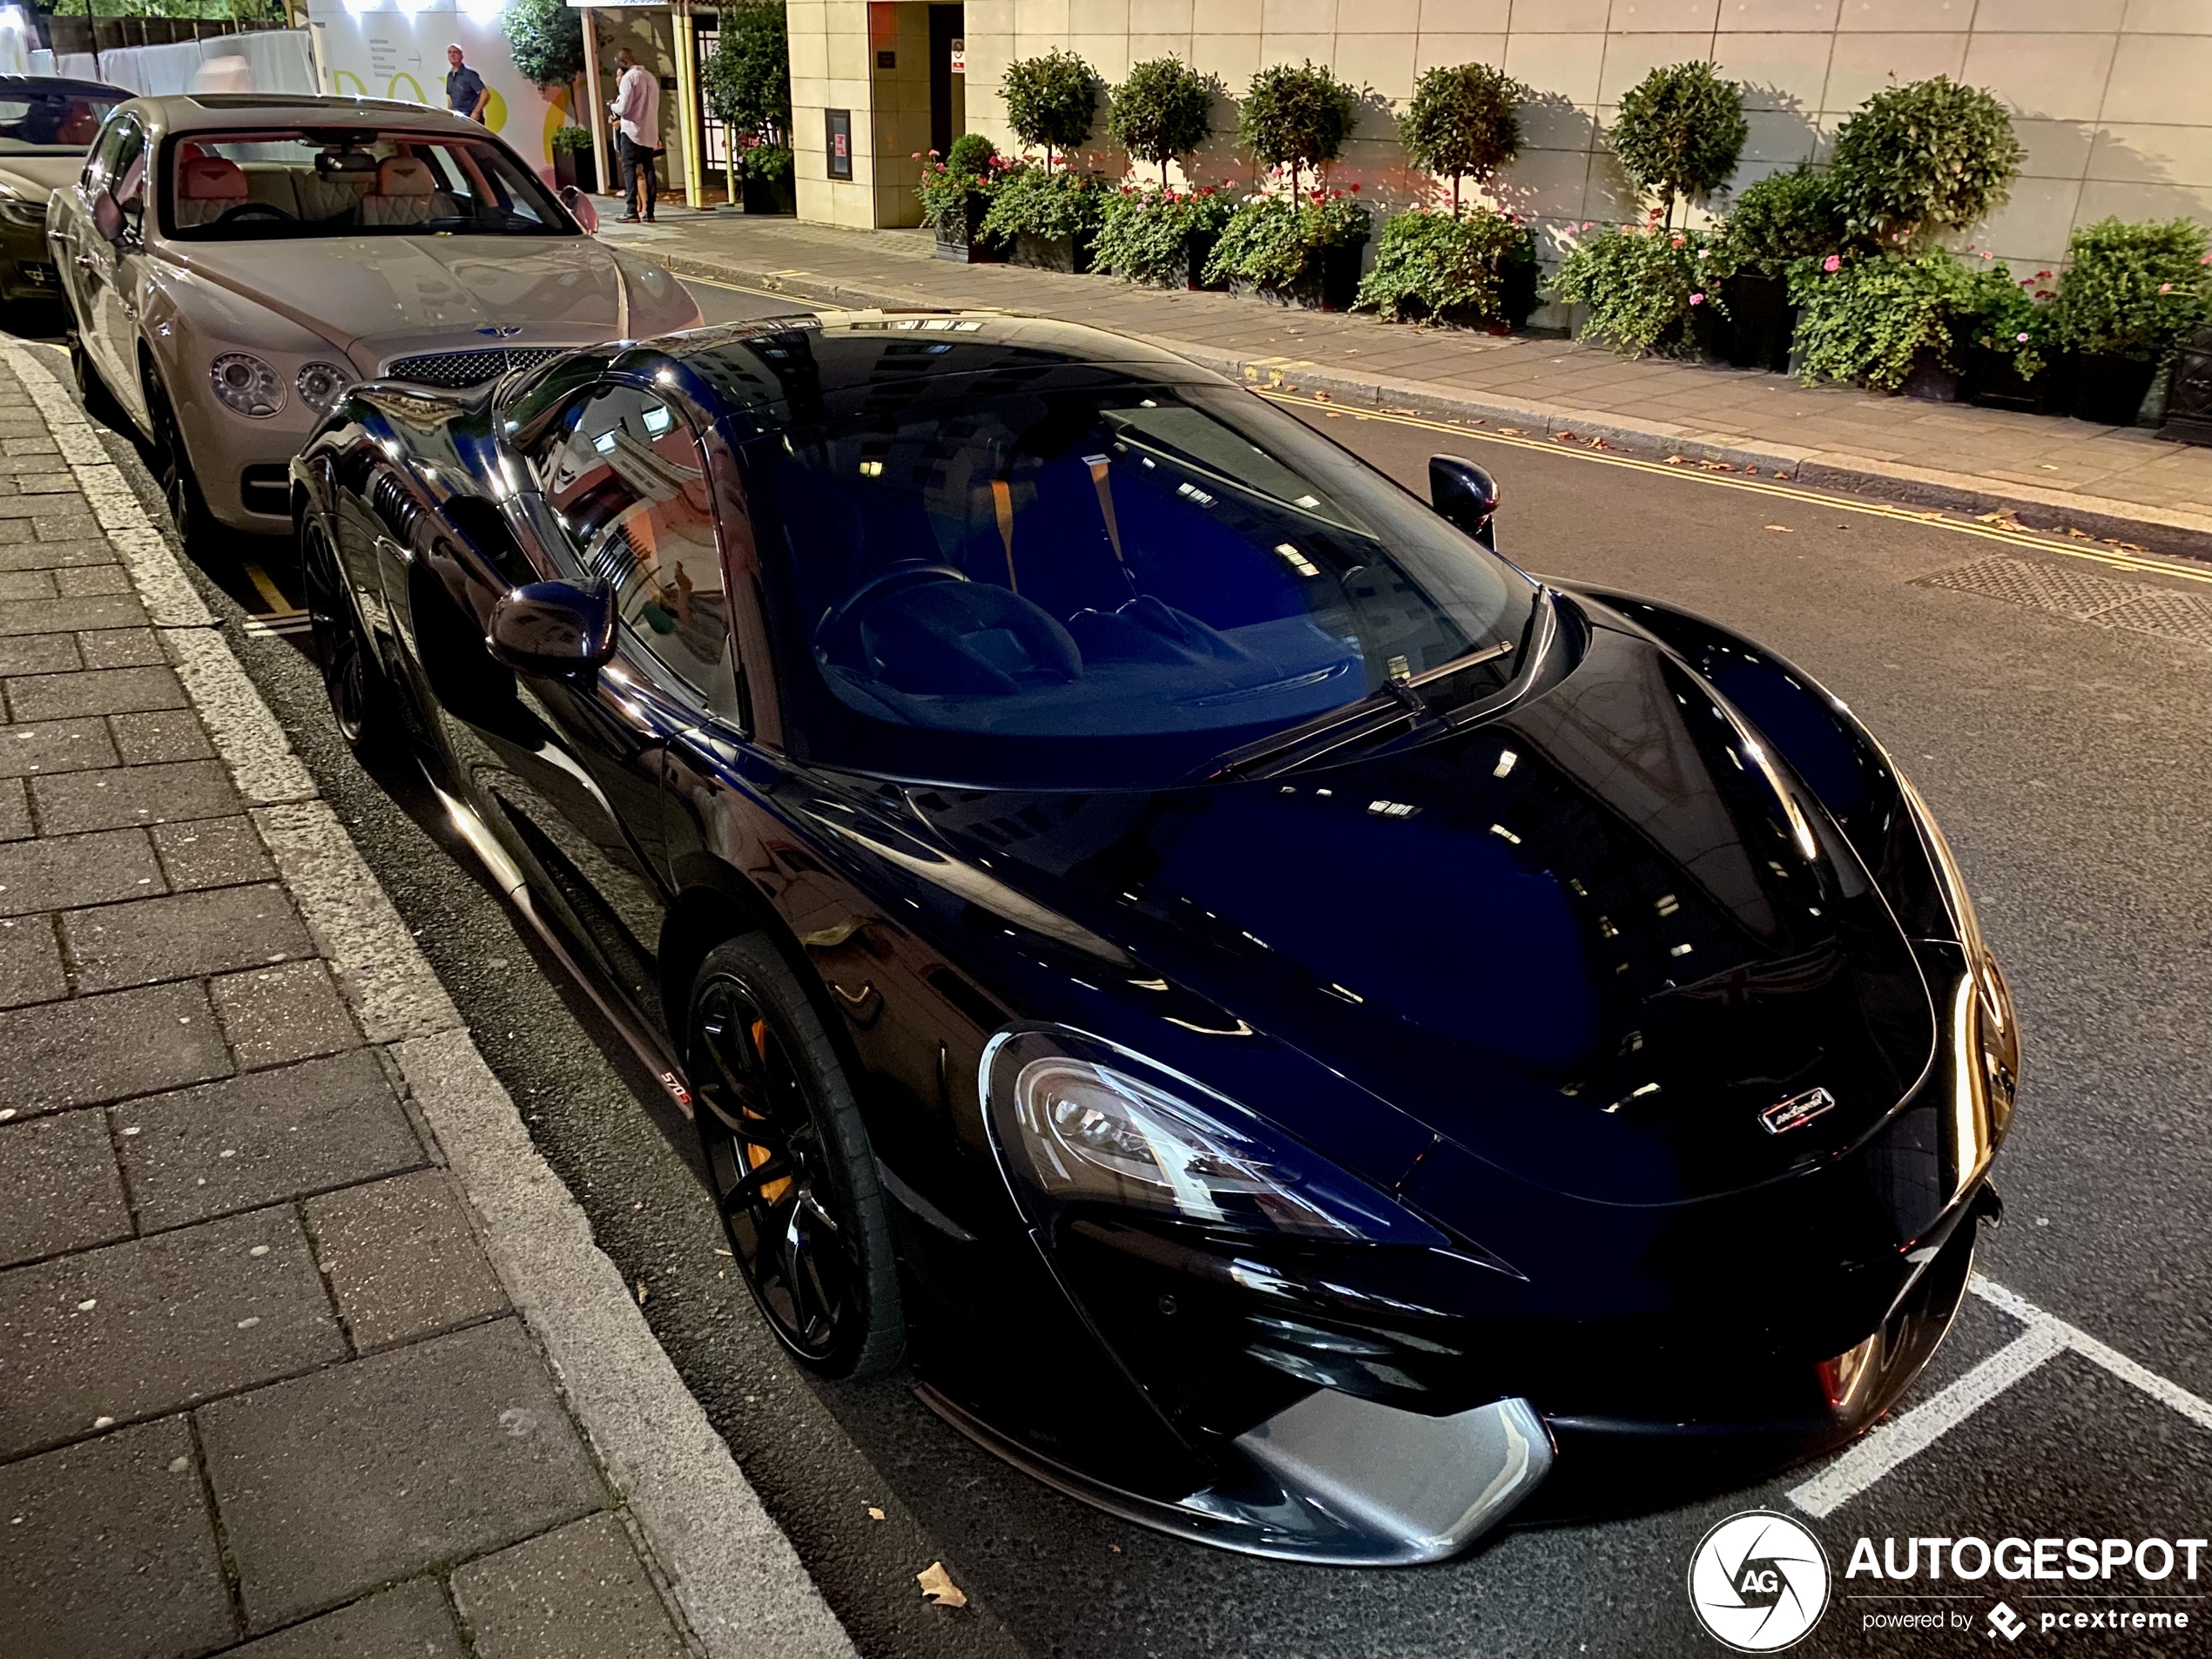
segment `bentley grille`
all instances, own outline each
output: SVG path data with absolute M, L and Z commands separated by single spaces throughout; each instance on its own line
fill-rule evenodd
M 458 389 L 485 384 L 512 370 L 531 367 L 563 354 L 570 348 L 555 347 L 494 347 L 417 354 L 396 360 L 388 367 L 386 376 L 448 389 Z

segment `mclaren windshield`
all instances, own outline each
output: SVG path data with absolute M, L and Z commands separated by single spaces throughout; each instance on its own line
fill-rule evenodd
M 131 95 L 124 91 L 60 81 L 0 78 L 0 154 L 81 152 L 91 145 L 109 111 Z
M 1162 786 L 1254 742 L 1430 676 L 1426 698 L 1450 705 L 1494 694 L 1513 679 L 1536 590 L 1523 577 L 1345 451 L 1253 395 L 1215 383 L 1169 383 L 1066 364 L 1010 394 L 1002 376 L 923 375 L 895 399 L 870 398 L 756 439 L 746 447 L 747 482 L 793 725 L 811 759 L 903 777 L 1017 786 Z
M 579 228 L 537 178 L 497 143 L 443 134 L 349 129 L 192 132 L 169 144 L 160 207 L 167 235 L 185 240 L 293 239 L 388 234 L 576 235 Z

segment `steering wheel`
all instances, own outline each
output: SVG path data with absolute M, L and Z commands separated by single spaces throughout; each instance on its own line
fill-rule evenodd
M 261 219 L 288 221 L 294 217 L 272 204 L 257 202 L 245 202 L 226 210 L 213 222 L 218 226 L 238 220 Z
M 871 603 L 890 592 L 925 582 L 945 580 L 966 582 L 970 579 L 960 570 L 943 564 L 907 563 L 894 565 L 871 578 L 826 610 L 814 630 L 815 648 L 829 655 L 832 638 L 853 623 Z

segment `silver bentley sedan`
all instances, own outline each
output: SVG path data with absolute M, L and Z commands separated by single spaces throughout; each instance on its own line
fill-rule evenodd
M 71 314 L 71 360 L 88 406 L 111 401 L 150 441 L 173 517 L 189 545 L 215 525 L 279 535 L 290 529 L 287 463 L 351 384 L 378 377 L 452 390 L 478 385 L 574 347 L 692 327 L 700 313 L 677 278 L 653 261 L 598 244 L 590 205 L 570 192 L 558 198 L 511 148 L 478 124 L 415 105 L 338 98 L 206 93 L 131 99 L 109 114 L 75 184 L 55 192 L 46 228 Z

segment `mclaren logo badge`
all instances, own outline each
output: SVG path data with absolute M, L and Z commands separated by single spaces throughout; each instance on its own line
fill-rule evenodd
M 1817 1087 L 1784 1100 L 1762 1112 L 1758 1120 L 1768 1133 L 1777 1135 L 1799 1128 L 1832 1109 L 1838 1103 L 1826 1089 Z

